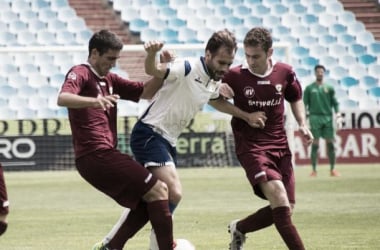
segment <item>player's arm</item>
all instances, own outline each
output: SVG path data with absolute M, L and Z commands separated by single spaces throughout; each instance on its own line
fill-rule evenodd
M 313 142 L 313 138 L 314 139 L 312 134 L 308 128 L 306 122 L 306 115 L 304 102 L 301 98 L 300 100 L 290 103 L 292 111 L 293 114 L 299 126 L 299 129 L 303 136 L 307 145 L 311 144 Z
M 164 79 L 167 74 L 167 70 L 166 63 L 157 63 L 156 60 L 156 55 L 158 51 L 160 51 L 163 46 L 163 43 L 158 41 L 150 41 L 144 44 L 144 48 L 147 53 L 144 64 L 145 68 L 145 72 L 149 75 L 153 76 L 157 78 Z
M 265 122 L 267 118 L 264 112 L 260 111 L 251 113 L 246 112 L 242 110 L 223 98 L 221 95 L 219 98 L 210 100 L 209 104 L 216 109 L 221 112 L 229 114 L 233 116 L 241 119 L 245 121 L 251 126 L 255 128 L 262 128 L 265 126 Z
M 69 108 L 101 108 L 105 110 L 108 108 L 113 107 L 115 102 L 120 98 L 119 95 L 113 95 L 103 96 L 99 95 L 96 97 L 90 97 L 82 96 L 75 94 L 67 92 L 62 92 L 58 95 L 57 104 L 59 106 L 61 106 Z
M 140 97 L 140 98 L 145 99 L 152 99 L 157 92 L 162 86 L 163 82 L 163 79 L 158 77 L 154 77 L 144 83 L 144 88 L 143 92 Z M 174 54 L 167 50 L 163 50 L 160 55 L 160 59 L 161 67 L 164 67 L 166 70 L 166 64 L 174 60 Z

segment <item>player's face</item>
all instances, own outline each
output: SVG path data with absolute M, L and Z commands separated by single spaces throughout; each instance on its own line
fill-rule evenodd
M 235 51 L 231 52 L 225 47 L 221 47 L 215 54 L 211 54 L 208 50 L 206 53 L 205 60 L 208 71 L 211 78 L 215 80 L 220 80 L 229 69 L 232 64 L 234 60 L 235 55 Z
M 254 46 L 256 47 L 250 46 L 246 46 L 244 47 L 245 53 L 245 57 L 248 64 L 250 70 L 255 73 L 263 75 L 267 70 L 269 66 L 269 60 L 272 55 L 274 49 L 270 48 L 266 53 L 261 46 Z
M 324 74 L 324 70 L 321 68 L 317 68 L 315 72 L 316 80 L 321 82 L 322 81 L 323 81 Z
M 116 61 L 120 56 L 120 51 L 118 50 L 109 50 L 105 53 L 101 55 L 100 55 L 96 49 L 94 51 L 94 64 L 92 65 L 95 69 L 99 75 L 104 76 L 116 65 Z

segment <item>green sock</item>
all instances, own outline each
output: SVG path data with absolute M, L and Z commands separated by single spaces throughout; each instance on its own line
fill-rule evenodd
M 315 144 L 312 144 L 311 151 L 311 159 L 312 167 L 313 171 L 316 171 L 316 167 L 317 163 L 318 153 L 319 145 Z
M 330 170 L 333 170 L 335 166 L 335 162 L 336 158 L 335 153 L 335 148 L 333 143 L 331 142 L 329 143 L 327 143 L 328 156 L 330 165 Z

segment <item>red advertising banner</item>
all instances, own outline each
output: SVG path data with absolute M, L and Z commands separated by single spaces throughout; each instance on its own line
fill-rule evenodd
M 336 152 L 336 164 L 343 163 L 380 163 L 380 128 L 368 128 L 366 129 L 345 129 L 338 131 L 335 144 Z M 303 145 L 302 139 L 297 131 L 294 140 L 293 149 L 297 165 L 310 164 L 310 148 Z M 328 163 L 327 148 L 324 140 L 320 138 L 319 149 L 319 163 Z

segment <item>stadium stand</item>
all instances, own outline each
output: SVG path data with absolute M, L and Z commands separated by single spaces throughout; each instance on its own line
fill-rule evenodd
M 63 0 L 0 0 L 1 7 L 0 16 L 0 47 L 56 46 L 85 45 L 94 31 L 102 27 L 109 28 L 121 36 L 126 44 L 137 44 L 154 39 L 160 39 L 168 43 L 204 43 L 214 30 L 226 27 L 234 31 L 240 42 L 250 27 L 263 25 L 271 29 L 277 42 L 285 42 L 290 44 L 290 61 L 294 66 L 301 80 L 310 81 L 313 67 L 317 63 L 324 64 L 328 69 L 329 76 L 336 86 L 348 93 L 338 91 L 344 105 L 364 107 L 357 98 L 365 96 L 375 96 L 374 100 L 379 103 L 378 93 L 380 70 L 378 63 L 378 56 L 380 52 L 380 30 L 377 26 L 379 13 L 369 1 L 335 0 L 324 1 L 310 0 L 209 0 L 202 1 L 192 0 L 101 0 L 94 1 Z M 10 53 L 0 52 L 0 69 L 5 76 L 0 81 L 0 99 L 7 103 L 10 96 L 24 95 L 17 88 L 27 82 L 31 88 L 42 88 L 34 94 L 41 96 L 49 95 L 48 103 L 52 110 L 45 110 L 35 114 L 40 117 L 52 115 L 58 116 L 67 114 L 52 104 L 55 97 L 52 93 L 58 90 L 63 80 L 64 75 L 71 65 L 85 61 L 86 54 L 76 52 L 70 55 L 61 52 L 31 53 L 20 56 Z M 127 74 L 124 70 L 136 62 L 127 61 L 125 55 L 115 70 L 131 78 L 143 75 L 141 67 Z M 3 112 L 13 117 L 21 112 Z M 356 88 L 355 95 L 349 94 L 352 87 Z M 241 52 L 237 57 L 244 58 Z

